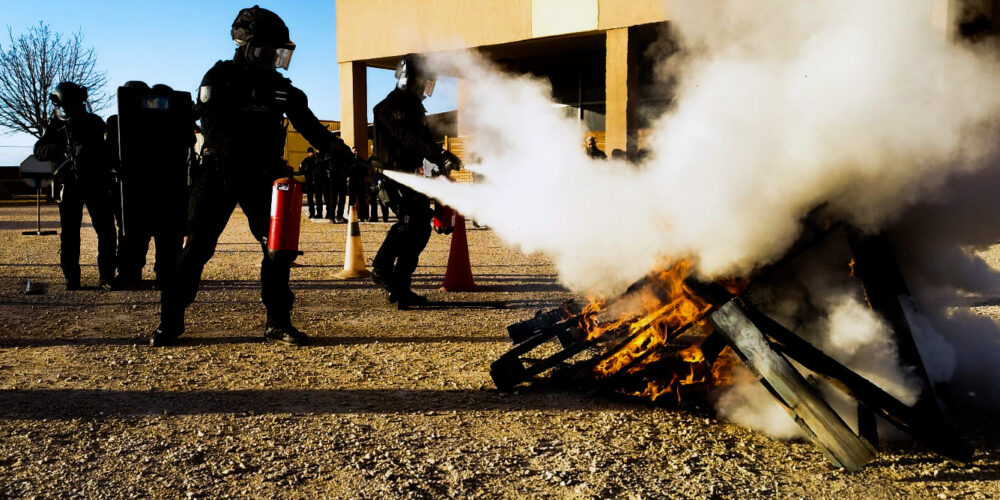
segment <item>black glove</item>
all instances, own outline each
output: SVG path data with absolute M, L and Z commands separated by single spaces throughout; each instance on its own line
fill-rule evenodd
M 440 170 L 443 175 L 448 176 L 453 171 L 462 169 L 462 162 L 455 154 L 446 150 L 442 152 L 443 161 L 441 166 L 440 164 Z

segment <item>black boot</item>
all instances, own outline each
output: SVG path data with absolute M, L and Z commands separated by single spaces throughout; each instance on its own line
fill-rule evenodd
M 170 325 L 162 321 L 161 321 L 160 325 L 155 329 L 150 338 L 150 345 L 154 347 L 160 347 L 174 345 L 176 344 L 179 337 L 184 331 L 183 323 L 182 321 L 178 327 L 176 324 Z
M 408 289 L 401 289 L 390 293 L 389 299 L 390 303 L 396 303 L 399 310 L 404 310 L 408 309 L 412 306 L 418 306 L 425 305 L 429 302 L 427 298 L 418 294 L 407 288 Z
M 387 272 L 377 267 L 373 267 L 371 273 L 371 278 L 374 283 L 381 288 L 391 293 L 391 288 L 389 278 L 391 276 L 391 272 Z
M 290 319 L 278 318 L 274 318 L 268 317 L 266 324 L 264 334 L 264 341 L 277 340 L 292 345 L 301 346 L 309 344 L 309 337 L 304 333 L 298 330 L 291 324 Z

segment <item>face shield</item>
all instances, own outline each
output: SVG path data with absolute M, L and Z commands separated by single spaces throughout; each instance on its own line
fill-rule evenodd
M 60 105 L 55 105 L 54 108 L 53 114 L 58 120 L 63 121 L 68 121 L 70 117 L 64 108 Z
M 427 97 L 432 97 L 436 83 L 436 79 L 427 79 L 424 84 L 423 94 Z
M 425 99 L 432 96 L 436 84 L 436 80 L 432 78 L 414 78 L 412 84 L 408 83 L 409 79 L 404 75 L 399 81 L 400 88 L 418 96 L 422 99 Z
M 92 107 L 86 87 L 78 87 L 74 85 L 68 85 L 60 84 L 49 97 L 49 99 L 53 106 L 53 116 L 62 121 L 67 121 L 77 114 L 92 112 Z
M 53 111 L 53 115 L 58 119 L 62 121 L 69 121 L 74 116 L 83 112 L 83 113 L 92 112 L 92 108 L 89 99 L 78 104 L 69 106 L 68 107 L 57 103 L 53 103 L 54 110 Z
M 289 67 L 293 52 L 295 48 L 295 44 L 290 42 L 282 47 L 274 47 L 264 46 L 252 48 L 252 60 L 261 66 L 275 69 L 280 68 L 287 70 Z

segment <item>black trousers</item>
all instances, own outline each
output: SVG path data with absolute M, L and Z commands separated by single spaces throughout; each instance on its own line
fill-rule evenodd
M 327 187 L 327 197 L 326 201 L 327 207 L 327 219 L 343 218 L 346 204 L 347 192 L 347 185 L 346 178 L 342 177 L 335 177 L 328 180 Z
M 369 192 L 368 196 L 369 202 L 369 214 L 371 222 L 377 221 L 379 208 L 381 208 L 383 214 L 382 218 L 384 222 L 388 222 L 389 218 L 389 210 L 387 206 L 378 200 L 377 193 L 373 193 Z
M 158 286 L 164 286 L 175 271 L 178 265 L 183 245 L 183 233 L 159 230 L 155 232 L 144 231 L 140 234 L 131 232 L 123 236 L 120 244 L 119 257 L 119 280 L 126 282 L 137 282 L 141 280 L 142 270 L 146 263 L 146 258 L 151 240 L 155 243 L 155 249 L 154 272 Z
M 126 185 L 124 190 L 125 202 L 123 207 L 118 207 L 121 212 L 118 255 L 118 280 L 127 283 L 140 281 L 151 239 L 155 241 L 155 254 L 154 269 L 158 285 L 162 287 L 176 270 L 182 250 L 189 195 L 186 185 L 177 183 L 171 185 L 164 181 L 154 185 L 149 182 L 133 181 L 133 186 Z
M 391 291 L 409 290 L 412 282 L 412 276 L 418 266 L 419 256 L 426 246 L 431 234 L 431 221 L 433 217 L 429 198 L 407 188 L 400 186 L 401 195 L 397 213 L 398 221 L 391 226 L 373 261 L 373 267 L 381 275 L 386 277 Z
M 166 286 L 161 296 L 161 322 L 169 327 L 183 326 L 184 310 L 195 300 L 204 267 L 214 253 L 219 238 L 238 203 L 247 217 L 251 232 L 262 248 L 261 281 L 261 296 L 270 322 L 288 323 L 294 298 L 289 286 L 290 261 L 272 259 L 267 256 L 266 243 L 270 220 L 271 189 L 273 181 L 282 175 L 279 171 L 269 175 L 235 172 L 227 176 L 222 168 L 206 170 L 195 182 L 190 201 L 187 239 L 174 277 Z
M 67 281 L 80 281 L 80 232 L 84 206 L 86 206 L 98 238 L 97 261 L 100 279 L 110 282 L 114 279 L 117 241 L 117 236 L 115 228 L 113 200 L 109 186 L 102 183 L 92 184 L 78 181 L 62 185 L 59 205 L 60 227 L 60 265 Z
M 368 220 L 369 216 L 369 209 L 367 199 L 367 185 L 364 176 L 364 172 L 352 174 L 348 182 L 349 202 L 357 207 L 358 212 L 357 215 L 360 220 Z
M 325 200 L 327 197 L 327 189 L 323 182 L 314 178 L 307 178 L 306 182 L 307 190 L 306 194 L 309 213 L 311 217 L 324 218 L 324 213 Z

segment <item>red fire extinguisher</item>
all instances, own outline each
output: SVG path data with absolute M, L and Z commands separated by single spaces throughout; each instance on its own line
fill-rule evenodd
M 295 260 L 297 256 L 303 254 L 298 249 L 302 201 L 302 185 L 293 178 L 282 178 L 275 181 L 272 189 L 271 214 L 269 233 L 267 240 L 268 256 L 273 259 L 286 259 L 290 262 Z
M 455 225 L 455 211 L 449 206 L 436 202 L 434 210 L 433 227 L 438 234 L 450 234 L 454 231 Z

